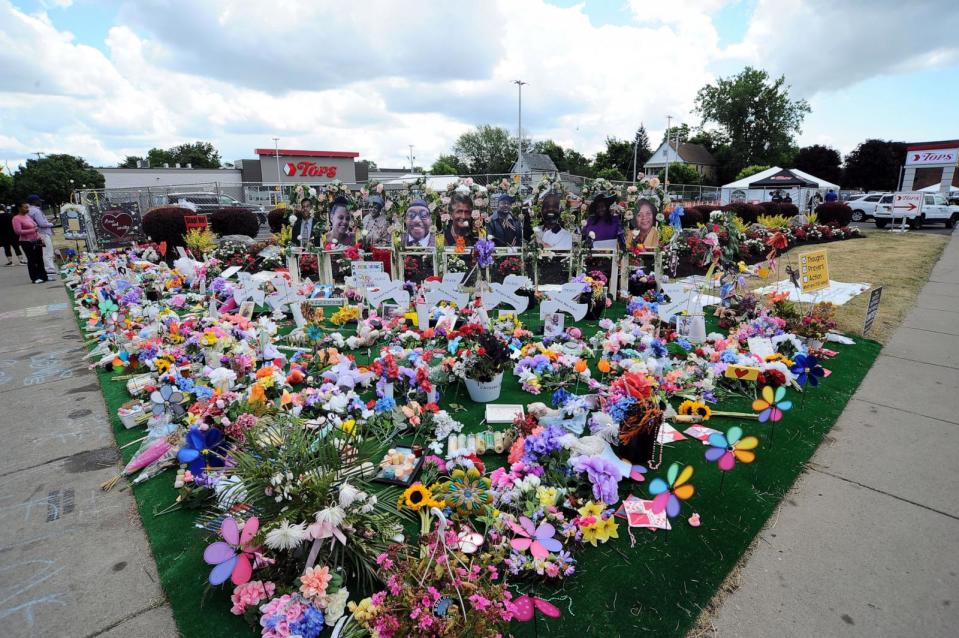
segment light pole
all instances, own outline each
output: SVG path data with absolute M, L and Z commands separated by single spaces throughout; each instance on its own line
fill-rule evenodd
M 273 137 L 275 148 L 275 156 L 276 166 L 278 181 L 278 188 L 277 205 L 278 205 L 282 196 L 282 179 L 280 169 L 279 158 L 278 143 L 279 137 Z
M 664 188 L 668 183 L 668 178 L 670 158 L 671 117 L 671 115 L 667 115 L 666 144 L 666 162 L 664 180 Z
M 634 138 L 634 146 L 633 169 L 633 177 L 632 181 L 634 185 L 637 178 L 637 161 L 638 141 L 639 137 L 638 130 Z M 641 128 L 644 128 L 644 123 L 641 123 Z
M 415 157 L 413 151 L 413 145 L 409 144 L 411 145 L 408 145 L 409 149 L 410 169 L 410 173 L 414 173 L 414 165 Z
M 518 89 L 518 165 L 522 162 L 523 151 L 522 126 L 522 86 L 528 84 L 527 82 L 520 80 L 516 80 L 512 82 L 517 85 Z

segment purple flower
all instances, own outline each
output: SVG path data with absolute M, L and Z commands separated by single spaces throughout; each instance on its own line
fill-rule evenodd
M 620 469 L 611 461 L 601 457 L 583 457 L 576 458 L 573 462 L 573 469 L 577 472 L 586 472 L 592 485 L 594 498 L 601 500 L 610 506 L 619 501 L 618 492 L 618 483 L 621 477 Z
M 494 242 L 489 239 L 478 239 L 474 246 L 474 254 L 477 266 L 481 268 L 486 268 L 492 265 L 493 261 L 493 253 L 495 246 Z

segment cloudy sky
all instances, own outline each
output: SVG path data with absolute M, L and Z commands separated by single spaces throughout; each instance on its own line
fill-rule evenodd
M 192 140 L 213 141 L 225 161 L 247 158 L 279 136 L 281 148 L 353 150 L 383 166 L 404 166 L 412 143 L 418 165 L 428 165 L 463 132 L 482 122 L 516 128 L 516 78 L 529 82 L 523 93 L 524 130 L 534 139 L 550 138 L 591 155 L 601 148 L 606 135 L 629 137 L 644 122 L 655 145 L 661 138 L 667 113 L 693 126 L 699 122 L 691 111 L 697 89 L 750 63 L 787 78 L 794 95 L 809 100 L 814 111 L 805 121 L 800 144 L 825 143 L 847 152 L 866 137 L 917 141 L 959 138 L 959 13 L 954 0 L 511 0 L 460 2 L 436 0 L 256 1 L 238 0 L 0 0 L 0 160 L 14 167 L 34 152 L 79 154 L 95 165 L 110 166 L 129 155 Z

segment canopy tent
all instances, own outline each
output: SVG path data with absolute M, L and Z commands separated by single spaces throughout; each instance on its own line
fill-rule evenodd
M 793 203 L 803 209 L 809 202 L 811 197 L 816 193 L 824 194 L 828 189 L 839 191 L 839 185 L 821 179 L 797 169 L 786 169 L 776 166 L 727 184 L 721 187 L 721 202 L 725 204 L 735 201 L 759 202 L 769 201 L 774 191 L 783 191 L 791 197 Z
M 926 187 L 919 189 L 920 192 L 935 193 L 939 193 L 941 188 L 941 184 L 933 184 Z M 948 192 L 951 195 L 959 193 L 959 187 L 950 184 Z

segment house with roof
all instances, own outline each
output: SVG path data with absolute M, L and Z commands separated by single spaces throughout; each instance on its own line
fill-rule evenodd
M 553 161 L 548 155 L 541 153 L 536 153 L 524 152 L 521 156 L 514 164 L 511 170 L 512 174 L 549 173 L 558 174 L 558 169 Z
M 684 142 L 678 142 L 674 140 L 668 143 L 664 142 L 652 155 L 643 167 L 646 174 L 655 174 L 665 169 L 667 163 L 681 163 L 696 169 L 700 176 L 701 181 L 713 181 L 716 177 L 718 163 L 703 145 Z

